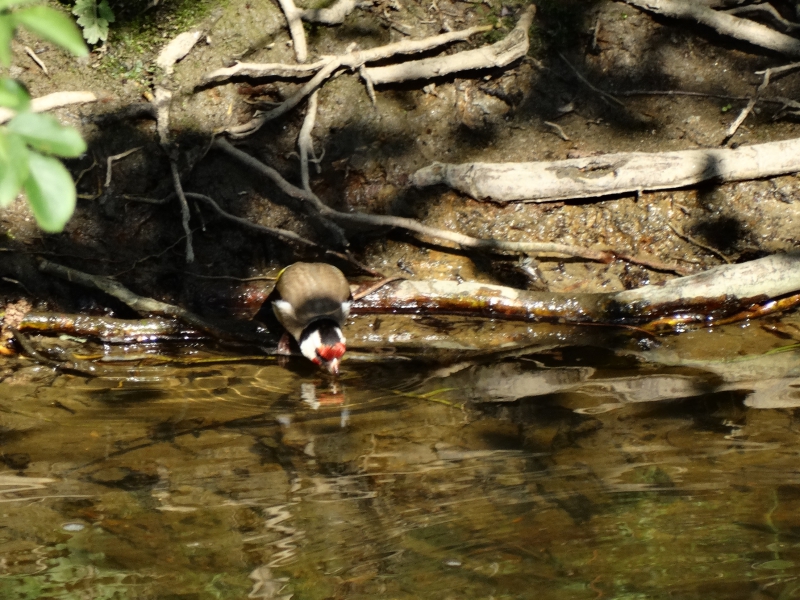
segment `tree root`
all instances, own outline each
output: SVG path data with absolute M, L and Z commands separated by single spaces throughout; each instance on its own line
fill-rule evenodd
M 445 184 L 477 200 L 490 199 L 496 202 L 528 201 L 535 202 L 597 197 L 614 194 L 685 187 L 705 181 L 725 182 L 746 180 L 781 175 L 800 171 L 800 138 L 728 149 L 704 149 L 657 153 L 617 153 L 584 158 L 526 163 L 472 163 L 456 164 L 434 163 L 415 172 L 411 182 L 418 187 Z

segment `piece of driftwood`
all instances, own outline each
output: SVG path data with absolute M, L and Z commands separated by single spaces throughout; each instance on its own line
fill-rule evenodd
M 766 26 L 747 19 L 740 18 L 728 13 L 715 11 L 707 5 L 689 0 L 624 0 L 629 4 L 648 11 L 672 18 L 688 19 L 713 29 L 722 35 L 729 36 L 742 41 L 795 58 L 800 57 L 800 40 L 785 34 L 778 32 Z
M 500 202 L 523 201 L 542 202 L 575 198 L 586 198 L 623 193 L 684 187 L 705 181 L 728 182 L 776 176 L 800 171 L 800 138 L 735 148 L 703 149 L 656 153 L 618 153 L 582 158 L 526 163 L 472 163 L 456 164 L 434 163 L 415 172 L 411 181 L 418 187 L 445 184 L 476 199 L 489 199 Z
M 531 4 L 522 15 L 513 30 L 503 39 L 491 45 L 444 56 L 435 57 L 378 67 L 365 68 L 365 72 L 370 82 L 374 85 L 440 77 L 454 73 L 464 71 L 504 67 L 527 54 L 529 47 L 528 31 L 531 26 L 535 14 L 536 6 Z

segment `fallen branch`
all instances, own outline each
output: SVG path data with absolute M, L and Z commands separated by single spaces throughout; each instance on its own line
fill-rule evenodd
M 564 244 L 545 242 L 511 242 L 499 240 L 474 238 L 460 233 L 428 226 L 413 219 L 388 215 L 377 215 L 354 212 L 350 213 L 340 212 L 325 205 L 313 192 L 296 187 L 287 181 L 275 170 L 233 146 L 224 139 L 218 138 L 214 143 L 215 147 L 272 180 L 277 186 L 289 196 L 311 204 L 322 216 L 335 221 L 353 223 L 363 225 L 399 228 L 436 239 L 452 242 L 464 248 L 538 254 L 560 254 L 585 258 L 602 262 L 609 262 L 615 258 L 613 254 L 604 250 L 595 250 Z
M 620 153 L 591 157 L 530 163 L 474 163 L 454 164 L 434 163 L 415 172 L 411 182 L 418 187 L 445 184 L 479 200 L 488 198 L 500 202 L 524 201 L 543 202 L 576 198 L 586 198 L 648 190 L 679 188 L 711 180 L 718 182 L 738 181 L 775 176 L 800 171 L 800 138 L 735 148 L 705 149 L 658 153 Z
M 365 69 L 366 74 L 373 85 L 421 79 L 427 79 L 445 76 L 456 72 L 504 67 L 527 54 L 529 47 L 528 30 L 531 26 L 536 9 L 536 4 L 531 4 L 522 15 L 514 29 L 502 40 L 490 45 L 449 55 L 405 62 L 399 64 Z
M 711 28 L 723 35 L 732 37 L 745 42 L 792 57 L 800 57 L 800 40 L 785 34 L 777 32 L 766 26 L 747 19 L 739 18 L 731 14 L 716 11 L 704 5 L 685 0 L 624 0 L 629 4 L 667 17 L 692 20 L 700 24 Z
M 39 269 L 43 272 L 58 276 L 69 281 L 99 290 L 121 301 L 139 314 L 164 316 L 178 319 L 217 338 L 238 341 L 263 342 L 264 340 L 256 336 L 234 333 L 226 330 L 196 314 L 184 308 L 145 297 L 137 295 L 118 282 L 107 277 L 93 275 L 51 262 L 44 259 L 39 259 Z
M 30 106 L 31 111 L 39 113 L 74 104 L 81 104 L 95 102 L 99 99 L 94 93 L 85 91 L 73 91 L 69 92 L 57 92 L 33 99 Z M 0 108 L 0 123 L 4 123 L 10 120 L 17 112 L 6 108 Z

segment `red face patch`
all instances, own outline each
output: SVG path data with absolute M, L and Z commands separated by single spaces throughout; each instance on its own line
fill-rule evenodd
M 316 351 L 317 355 L 326 362 L 336 359 L 341 359 L 346 349 L 345 344 L 340 342 L 330 346 L 320 346 Z

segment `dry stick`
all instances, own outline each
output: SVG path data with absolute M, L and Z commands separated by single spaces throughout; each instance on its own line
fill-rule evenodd
M 312 192 L 297 187 L 288 182 L 275 170 L 233 146 L 224 139 L 218 138 L 215 142 L 216 147 L 251 168 L 259 172 L 274 182 L 283 192 L 292 197 L 312 204 L 322 216 L 341 222 L 348 222 L 375 226 L 396 227 L 434 238 L 451 242 L 465 248 L 541 254 L 546 253 L 564 254 L 608 263 L 614 258 L 609 252 L 578 247 L 564 244 L 541 242 L 511 242 L 489 239 L 475 238 L 456 232 L 427 226 L 413 219 L 387 215 L 374 215 L 355 212 L 347 213 L 337 211 L 327 206 Z
M 768 27 L 746 19 L 742 19 L 726 13 L 718 12 L 695 2 L 684 0 L 624 0 L 629 4 L 668 17 L 692 20 L 709 27 L 724 35 L 793 57 L 800 57 L 800 40 L 773 30 Z
M 292 0 L 278 0 L 287 21 L 294 48 L 297 61 L 301 63 L 305 62 L 307 58 L 307 47 L 305 35 L 301 18 L 301 11 L 297 8 Z
M 300 103 L 304 98 L 315 90 L 338 69 L 342 66 L 342 62 L 341 57 L 334 57 L 308 82 L 282 104 L 273 110 L 263 113 L 257 115 L 247 123 L 227 129 L 227 132 L 232 138 L 237 139 L 248 136 L 257 131 L 267 122 L 276 119 L 289 111 Z
M 138 313 L 145 315 L 151 314 L 175 318 L 221 339 L 242 341 L 246 336 L 224 330 L 200 316 L 184 308 L 137 295 L 118 282 L 107 277 L 92 275 L 43 259 L 39 259 L 39 267 L 40 271 L 58 276 L 69 281 L 100 290 L 121 301 Z
M 273 236 L 282 237 L 289 240 L 313 247 L 320 248 L 318 244 L 301 236 L 294 232 L 284 229 L 268 227 L 231 214 L 222 209 L 212 198 L 206 195 L 198 193 L 186 192 L 185 197 L 193 199 L 200 200 L 208 204 L 222 217 L 250 229 Z
M 559 137 L 564 141 L 570 141 L 570 139 L 564 131 L 558 124 L 548 121 L 544 121 L 544 124 L 554 129 Z
M 582 83 L 597 93 L 600 94 L 603 99 L 610 101 L 624 108 L 626 106 L 619 99 L 595 86 L 590 82 L 567 60 L 561 52 L 558 52 L 559 56 L 570 68 Z
M 668 223 L 668 227 L 679 237 L 689 242 L 694 245 L 703 249 L 713 254 L 728 264 L 732 264 L 732 260 L 722 253 L 709 245 L 704 244 L 695 238 L 677 228 L 673 225 Z
M 537 6 L 532 3 L 522 15 L 514 29 L 503 39 L 490 45 L 445 56 L 435 57 L 366 69 L 369 78 L 375 85 L 419 79 L 427 79 L 439 77 L 458 72 L 472 70 L 503 67 L 526 55 L 529 48 L 528 30 L 531 25 Z
M 41 61 L 33 50 L 29 47 L 25 45 L 25 51 L 29 56 L 42 70 L 45 75 L 49 78 L 50 76 L 47 68 L 43 61 Z
M 773 72 L 771 69 L 767 69 L 758 73 L 763 75 L 762 83 L 758 87 L 754 96 L 750 99 L 745 107 L 731 124 L 726 132 L 722 142 L 724 146 L 733 136 L 750 113 L 754 107 L 760 96 L 769 84 Z
M 74 104 L 80 104 L 94 102 L 98 100 L 97 96 L 93 92 L 79 91 L 71 92 L 57 92 L 33 99 L 30 105 L 30 110 L 37 113 L 44 112 L 54 109 Z M 4 123 L 11 119 L 16 114 L 15 111 L 5 108 L 0 108 L 0 124 Z
M 107 170 L 105 182 L 104 187 L 108 188 L 110 186 L 112 179 L 112 164 L 116 161 L 126 157 L 131 154 L 141 149 L 143 147 L 137 147 L 115 155 L 112 155 L 107 158 Z

